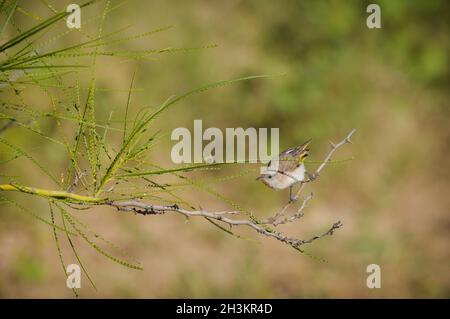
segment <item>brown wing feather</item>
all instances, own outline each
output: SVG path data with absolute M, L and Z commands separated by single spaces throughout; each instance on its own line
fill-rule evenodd
M 307 141 L 300 146 L 287 149 L 280 154 L 278 158 L 279 160 L 279 170 L 283 172 L 289 172 L 294 170 L 303 160 L 308 154 L 309 150 L 308 146 L 311 140 Z

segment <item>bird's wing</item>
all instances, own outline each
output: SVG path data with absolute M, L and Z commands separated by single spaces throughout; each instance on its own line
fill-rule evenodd
M 283 172 L 289 172 L 294 170 L 298 165 L 300 161 L 300 156 L 303 151 L 303 147 L 293 147 L 295 148 L 290 148 L 286 150 L 281 153 L 280 154 L 278 158 L 279 170 Z
M 280 154 L 276 160 L 278 161 L 278 170 L 284 172 L 288 172 L 292 171 L 297 168 L 300 163 L 302 163 L 303 159 L 308 155 L 309 149 L 308 147 L 311 141 L 311 139 L 301 145 L 296 147 L 289 148 L 284 151 Z

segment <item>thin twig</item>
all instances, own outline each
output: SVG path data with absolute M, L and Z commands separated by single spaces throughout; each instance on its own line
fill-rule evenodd
M 313 195 L 313 193 L 312 193 L 306 197 L 303 201 L 301 205 L 295 213 L 290 217 L 284 216 L 284 218 L 279 220 L 274 220 L 271 224 L 275 225 L 273 226 L 278 226 L 278 225 L 287 223 L 292 222 L 304 216 L 304 210 L 307 206 L 307 203 L 312 199 Z
M 320 172 L 325 166 L 330 161 L 333 154 L 338 148 L 348 143 L 351 143 L 351 139 L 352 135 L 356 132 L 356 129 L 353 129 L 347 136 L 346 138 L 337 144 L 330 142 L 331 146 L 331 150 L 328 154 L 324 161 L 322 163 L 317 169 L 314 174 L 315 175 L 314 178 L 316 178 L 318 177 Z
M 0 128 L 0 134 L 2 133 L 11 127 L 12 127 L 16 120 L 14 119 L 10 119 L 6 124 L 1 127 Z
M 67 189 L 68 194 L 69 193 L 73 193 L 73 192 L 78 185 L 79 182 L 84 175 L 86 175 L 86 171 L 85 173 L 84 171 L 79 174 L 77 173 L 75 173 L 73 182 L 71 184 Z

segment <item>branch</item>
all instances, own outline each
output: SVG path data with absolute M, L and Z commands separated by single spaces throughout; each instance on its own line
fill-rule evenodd
M 306 183 L 316 179 L 327 163 L 329 163 L 334 152 L 340 147 L 351 142 L 350 138 L 355 132 L 354 128 L 346 138 L 337 144 L 331 143 L 331 149 L 325 159 L 313 174 L 309 180 L 302 183 L 293 201 L 285 205 L 281 211 L 274 216 L 263 221 L 259 221 L 251 216 L 249 219 L 236 219 L 230 218 L 230 216 L 239 214 L 239 211 L 221 211 L 213 212 L 201 210 L 189 210 L 181 208 L 177 204 L 171 205 L 155 205 L 142 202 L 138 200 L 112 200 L 104 198 L 80 195 L 72 193 L 78 181 L 77 177 L 74 181 L 74 184 L 69 187 L 67 191 L 61 191 L 49 190 L 13 184 L 0 184 L 0 191 L 16 191 L 36 195 L 61 201 L 72 207 L 70 204 L 74 204 L 82 209 L 90 207 L 94 205 L 106 205 L 114 207 L 119 211 L 130 212 L 143 215 L 160 215 L 170 213 L 176 213 L 185 216 L 186 218 L 195 217 L 202 217 L 211 221 L 214 220 L 226 224 L 230 227 L 239 226 L 250 228 L 261 234 L 287 244 L 301 251 L 299 247 L 305 244 L 309 244 L 320 238 L 333 235 L 334 231 L 344 225 L 339 221 L 333 224 L 330 229 L 320 235 L 316 235 L 306 240 L 289 237 L 267 226 L 269 225 L 276 226 L 283 224 L 292 222 L 304 216 L 304 210 L 307 206 L 308 202 L 312 199 L 312 193 L 304 199 L 302 203 L 295 213 L 291 217 L 284 216 L 287 210 L 299 197 Z
M 312 237 L 308 240 L 303 241 L 303 244 L 312 243 L 313 241 L 326 236 L 332 236 L 335 230 L 343 226 L 344 225 L 340 222 L 342 221 L 337 221 L 337 222 L 333 224 L 331 228 L 327 231 L 320 235 L 317 235 Z
M 313 195 L 313 193 L 312 193 L 306 197 L 303 201 L 301 205 L 294 215 L 288 218 L 287 216 L 284 216 L 284 218 L 280 220 L 275 219 L 270 222 L 272 224 L 275 226 L 279 226 L 278 225 L 287 223 L 292 222 L 304 216 L 304 210 L 307 206 L 307 203 L 312 199 Z
M 314 173 L 314 179 L 318 177 L 320 172 L 331 159 L 332 156 L 337 149 L 342 146 L 348 143 L 351 143 L 351 139 L 352 135 L 356 132 L 356 129 L 353 129 L 347 136 L 346 138 L 337 144 L 335 144 L 330 141 L 331 147 L 331 149 L 324 161 L 321 164 Z
M 106 202 L 105 204 L 116 208 L 117 210 L 122 211 L 133 212 L 137 214 L 148 215 L 160 215 L 172 212 L 180 214 L 188 218 L 191 217 L 203 217 L 219 221 L 229 225 L 230 227 L 237 226 L 243 226 L 251 228 L 263 235 L 274 238 L 284 243 L 286 243 L 296 248 L 300 247 L 302 245 L 311 243 L 315 240 L 328 235 L 332 235 L 335 229 L 339 228 L 343 225 L 340 221 L 336 222 L 328 231 L 320 235 L 317 235 L 307 240 L 292 238 L 286 236 L 281 233 L 263 226 L 254 221 L 248 220 L 236 220 L 225 216 L 230 215 L 238 214 L 238 211 L 232 211 L 210 212 L 199 210 L 188 210 L 180 208 L 178 205 L 153 205 L 144 203 L 136 200 L 122 202 L 118 201 Z
M 66 191 L 50 190 L 45 189 L 26 186 L 15 184 L 0 184 L 0 191 L 17 191 L 29 194 L 36 195 L 48 198 L 51 198 L 59 200 L 65 200 L 70 203 L 83 204 L 89 205 L 103 203 L 105 199 L 95 197 L 80 195 L 72 193 Z

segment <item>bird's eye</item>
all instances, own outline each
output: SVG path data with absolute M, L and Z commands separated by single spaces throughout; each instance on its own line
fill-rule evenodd
M 273 177 L 270 175 L 267 177 L 270 179 Z

